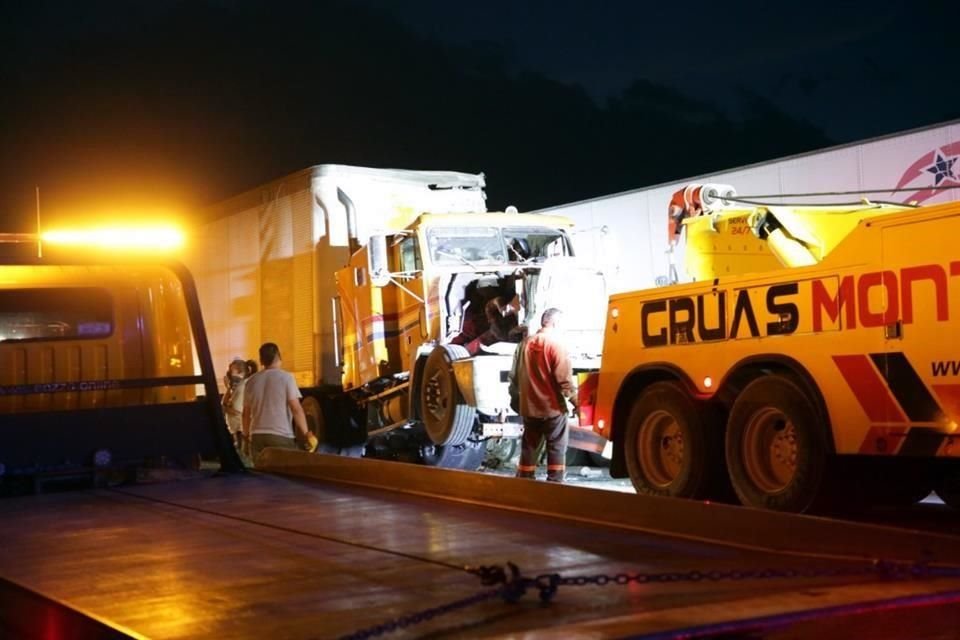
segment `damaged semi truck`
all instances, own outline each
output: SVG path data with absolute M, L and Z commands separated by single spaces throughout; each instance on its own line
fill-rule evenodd
M 575 258 L 568 218 L 486 210 L 483 174 L 377 169 L 322 164 L 242 194 L 210 209 L 187 261 L 196 276 L 215 361 L 226 362 L 235 354 L 252 354 L 263 340 L 279 343 L 285 366 L 298 380 L 309 425 L 327 452 L 345 452 L 471 470 L 520 434 L 520 419 L 510 408 L 507 378 L 515 349 L 524 334 L 538 330 L 540 314 L 548 307 L 561 307 L 576 371 L 586 373 L 598 369 L 606 304 L 604 274 Z M 585 428 L 572 438 L 572 445 L 599 451 L 601 441 Z

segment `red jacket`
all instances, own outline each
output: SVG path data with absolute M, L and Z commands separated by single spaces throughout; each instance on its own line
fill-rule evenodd
M 517 373 L 520 393 L 520 415 L 525 417 L 548 418 L 566 414 L 567 410 L 564 398 L 575 397 L 576 387 L 572 373 L 572 366 L 566 349 L 552 328 L 541 328 L 535 335 L 527 339 L 521 346 L 524 350 L 522 357 L 522 365 Z

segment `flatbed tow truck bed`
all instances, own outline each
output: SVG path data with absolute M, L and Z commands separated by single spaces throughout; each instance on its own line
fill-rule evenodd
M 672 637 L 682 629 L 690 637 L 742 637 L 761 630 L 759 637 L 951 637 L 960 626 L 960 577 L 935 575 L 941 565 L 960 566 L 960 546 L 955 538 L 809 517 L 764 513 L 736 507 L 659 499 L 451 471 L 382 462 L 270 451 L 270 473 L 257 473 L 0 500 L 0 637 L 256 638 L 417 637 Z M 525 577 L 556 573 L 563 578 L 648 574 L 627 584 L 560 584 L 548 605 L 540 602 L 536 585 L 512 604 L 463 568 L 507 563 L 514 562 Z M 872 558 L 909 563 L 913 577 L 869 563 Z M 443 611 L 437 608 L 459 601 L 462 606 Z M 390 488 L 380 486 L 377 478 L 390 478 Z M 422 620 L 406 616 L 428 610 Z M 393 620 L 398 628 L 375 627 Z

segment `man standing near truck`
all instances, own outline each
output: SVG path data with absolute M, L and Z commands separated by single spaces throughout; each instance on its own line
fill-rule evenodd
M 244 439 L 250 443 L 250 454 L 255 463 L 260 452 L 267 447 L 299 449 L 298 442 L 308 451 L 315 451 L 318 439 L 308 430 L 305 414 L 300 403 L 301 394 L 292 374 L 283 370 L 279 347 L 274 343 L 267 342 L 259 347 L 259 357 L 263 369 L 245 382 L 243 410 L 243 427 Z
M 549 308 L 542 314 L 540 331 L 526 340 L 517 348 L 524 351 L 517 354 L 511 376 L 516 379 L 519 392 L 519 412 L 523 419 L 524 431 L 522 441 L 521 457 L 517 477 L 534 478 L 537 463 L 536 454 L 542 440 L 546 439 L 547 455 L 547 481 L 563 483 L 565 475 L 565 460 L 568 443 L 567 398 L 576 398 L 576 385 L 573 378 L 571 361 L 559 335 L 561 313 L 559 309 Z
M 230 434 L 238 451 L 242 451 L 242 418 L 244 385 L 247 377 L 247 367 L 246 362 L 237 355 L 230 363 L 224 379 L 225 391 L 221 401 Z

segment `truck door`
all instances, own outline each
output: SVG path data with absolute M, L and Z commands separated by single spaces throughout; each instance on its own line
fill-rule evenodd
M 960 338 L 956 330 L 957 305 L 950 302 L 960 300 L 960 263 L 951 260 L 955 255 L 956 234 L 960 232 L 960 215 L 903 222 L 882 229 L 882 250 L 885 284 L 881 286 L 890 299 L 885 327 L 885 356 L 882 371 L 902 411 L 901 419 L 909 429 L 897 453 L 906 456 L 930 457 L 945 447 L 960 447 L 960 443 L 948 442 L 943 436 L 945 427 L 960 420 Z
M 390 255 L 390 269 L 401 286 L 397 286 L 397 316 L 391 319 L 398 336 L 402 360 L 405 365 L 413 364 L 411 359 L 426 338 L 424 321 L 425 303 L 425 293 L 422 261 L 416 234 L 407 234 L 400 236 L 396 236 L 391 246 Z

